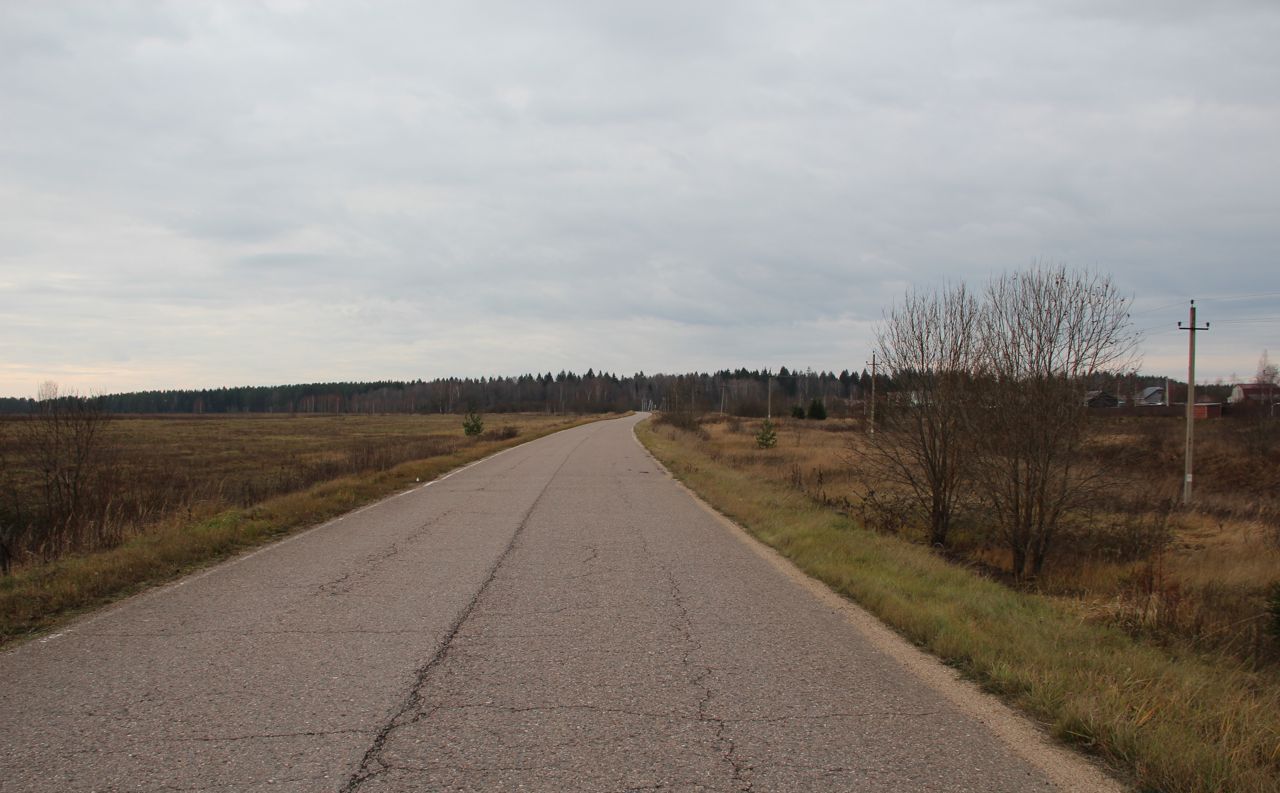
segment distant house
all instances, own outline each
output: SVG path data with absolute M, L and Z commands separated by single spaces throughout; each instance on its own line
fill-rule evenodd
M 1120 406 L 1121 402 L 1119 398 L 1104 391 L 1087 391 L 1085 398 L 1085 406 L 1092 408 L 1115 408 Z
M 1154 405 L 1165 405 L 1165 389 L 1161 386 L 1151 386 L 1142 390 L 1135 400 L 1135 404 L 1147 406 Z
M 1237 384 L 1228 399 L 1229 404 L 1252 403 L 1268 404 L 1280 399 L 1280 386 L 1268 383 Z

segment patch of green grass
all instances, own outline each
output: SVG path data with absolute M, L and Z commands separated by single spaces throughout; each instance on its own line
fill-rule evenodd
M 0 580 L 0 645 L 43 633 L 77 615 L 284 536 L 325 521 L 420 482 L 426 482 L 460 466 L 521 443 L 596 419 L 563 420 L 551 417 L 524 417 L 519 436 L 478 440 L 431 457 L 405 462 L 385 470 L 357 473 L 277 496 L 248 507 L 222 509 L 194 521 L 179 512 L 111 549 L 61 558 L 47 563 L 24 565 Z M 395 442 L 395 423 L 376 416 L 359 430 L 373 439 L 382 431 L 385 441 Z M 155 425 L 146 425 L 147 436 L 162 437 Z M 460 419 L 449 419 L 461 436 Z M 360 426 L 359 416 L 346 421 L 354 427 Z M 261 448 L 252 448 L 253 454 L 266 457 Z
M 905 637 L 1048 726 L 1055 738 L 1102 758 L 1141 790 L 1174 793 L 1260 793 L 1280 790 L 1280 682 L 1276 676 L 1223 665 L 1222 660 L 1180 655 L 1136 641 L 1117 629 L 1091 622 L 1065 604 L 1042 596 L 1016 591 L 949 563 L 926 548 L 863 529 L 852 520 L 779 483 L 737 469 L 704 453 L 696 436 L 668 429 L 656 430 L 647 421 L 636 428 L 640 439 L 673 473 L 715 507 L 817 579 L 863 606 Z

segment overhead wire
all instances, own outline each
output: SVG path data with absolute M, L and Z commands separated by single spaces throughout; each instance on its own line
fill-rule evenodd
M 1257 300 L 1280 296 L 1280 291 L 1244 294 L 1234 294 L 1197 297 L 1198 302 L 1233 302 Z M 1223 325 L 1271 324 L 1280 321 L 1280 314 L 1266 314 L 1246 317 L 1232 316 L 1216 320 L 1212 320 L 1212 324 Z M 1140 317 L 1185 304 L 1184 301 L 1176 301 L 1151 308 L 1130 312 L 1130 317 Z M 1146 334 L 1162 329 L 1178 330 L 1177 326 L 1170 326 L 1162 322 L 1138 329 L 1137 333 Z
M 1280 291 L 1255 293 L 1235 295 L 1217 296 L 1198 297 L 1197 300 L 1227 302 L 1265 298 L 1272 297 L 1280 297 Z
M 1271 318 L 1248 320 L 1220 320 L 1213 323 L 1215 325 L 1237 325 L 1241 326 L 1262 325 L 1274 324 L 1280 322 L 1280 317 Z
M 1185 301 L 1178 301 L 1153 308 L 1130 312 L 1130 316 L 1140 316 L 1171 308 L 1182 305 Z
M 1152 308 L 1130 312 L 1128 317 L 1139 317 L 1161 311 L 1181 305 L 1183 301 L 1177 301 Z M 1167 322 L 1162 322 L 1137 329 L 1135 332 L 1140 335 L 1147 335 L 1153 331 L 1161 329 L 1166 329 Z

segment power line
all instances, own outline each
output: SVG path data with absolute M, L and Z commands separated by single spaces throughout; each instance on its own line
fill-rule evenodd
M 1232 295 L 1228 295 L 1204 298 L 1198 298 L 1203 301 L 1207 300 L 1211 301 L 1228 302 L 1274 297 L 1280 297 L 1280 291 L 1275 292 L 1255 293 Z
M 1222 320 L 1217 320 L 1221 323 L 1229 323 L 1242 324 L 1258 322 L 1267 322 L 1280 320 L 1280 314 L 1275 315 L 1264 315 L 1249 317 L 1233 317 Z
M 1183 300 L 1178 300 L 1178 301 L 1159 306 L 1154 308 L 1146 309 L 1139 311 L 1130 312 L 1130 316 L 1141 316 L 1175 307 L 1182 305 Z
M 1205 298 L 1196 298 L 1202 301 L 1232 302 L 1256 300 L 1272 297 L 1280 297 L 1280 292 L 1264 292 L 1260 293 L 1233 295 L 1227 295 Z M 1130 312 L 1130 317 L 1140 317 L 1183 305 L 1183 301 L 1179 300 L 1174 302 L 1164 304 L 1154 307 Z

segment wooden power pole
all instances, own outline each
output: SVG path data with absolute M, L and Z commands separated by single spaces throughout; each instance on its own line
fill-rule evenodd
M 1192 500 L 1193 484 L 1193 448 L 1195 413 L 1195 335 L 1198 330 L 1209 330 L 1209 322 L 1203 327 L 1196 327 L 1196 307 L 1191 299 L 1189 311 L 1189 323 L 1185 328 L 1180 321 L 1178 327 L 1189 332 L 1188 382 L 1186 412 L 1185 471 L 1183 494 L 1183 504 L 1190 504 Z
M 873 351 L 872 360 L 870 361 L 871 371 L 871 384 L 870 405 L 869 412 L 870 416 L 869 421 L 869 434 L 875 434 L 875 405 L 877 360 L 875 351 Z

